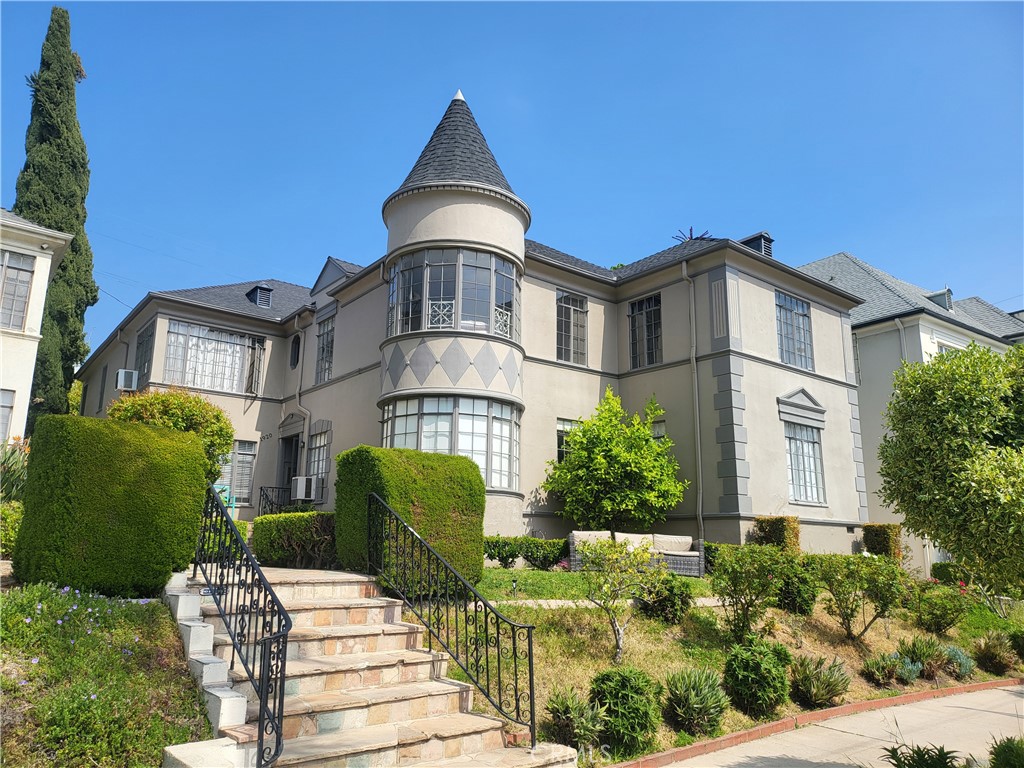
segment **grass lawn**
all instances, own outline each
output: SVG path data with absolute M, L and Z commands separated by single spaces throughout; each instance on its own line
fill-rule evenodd
M 2 764 L 27 768 L 47 766 L 102 766 L 112 768 L 161 765 L 164 746 L 213 737 L 203 702 L 188 672 L 177 629 L 166 607 L 157 600 L 131 602 L 77 593 L 72 589 L 33 584 L 0 594 L 3 657 L 0 663 L 0 686 L 3 696 L 0 712 Z
M 543 571 L 530 568 L 519 569 L 485 568 L 482 580 L 477 586 L 478 591 L 489 601 L 502 600 L 558 599 L 565 600 L 586 600 L 586 588 L 580 573 L 564 571 Z M 707 579 L 687 578 L 695 597 L 708 597 L 712 595 Z M 513 594 L 512 584 L 513 578 L 516 582 L 516 589 Z

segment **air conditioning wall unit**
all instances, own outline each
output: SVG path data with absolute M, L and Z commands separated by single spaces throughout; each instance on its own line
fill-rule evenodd
M 138 371 L 127 369 L 118 369 L 116 372 L 116 389 L 122 391 L 136 391 L 138 383 Z
M 316 484 L 316 477 L 312 476 L 296 476 L 292 478 L 291 494 L 292 500 L 312 500 L 315 498 Z

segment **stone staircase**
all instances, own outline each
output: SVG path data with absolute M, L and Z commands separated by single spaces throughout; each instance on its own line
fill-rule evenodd
M 385 766 L 500 766 L 532 768 L 576 766 L 576 750 L 559 745 L 539 744 L 536 750 L 506 746 L 502 720 L 471 712 L 474 690 L 472 685 L 446 679 L 447 655 L 423 649 L 423 626 L 401 621 L 402 602 L 380 596 L 373 578 L 340 572 L 264 568 L 264 572 L 293 621 L 288 643 L 283 722 L 285 750 L 275 765 L 326 768 Z M 255 765 L 258 703 L 241 662 L 228 669 L 233 649 L 213 599 L 199 595 L 203 583 L 178 575 L 164 595 L 179 624 L 191 673 L 203 687 L 210 719 L 219 738 L 212 741 L 166 748 L 163 768 L 241 768 Z

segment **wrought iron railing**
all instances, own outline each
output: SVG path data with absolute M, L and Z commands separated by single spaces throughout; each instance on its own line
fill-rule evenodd
M 266 514 L 275 514 L 281 512 L 282 508 L 291 504 L 291 488 L 288 486 L 279 487 L 261 486 L 258 513 L 259 516 Z
M 217 606 L 232 645 L 231 668 L 240 660 L 254 689 L 258 703 L 257 768 L 269 766 L 280 757 L 283 747 L 282 723 L 284 710 L 285 668 L 288 634 L 292 625 L 291 620 L 227 512 L 212 484 L 207 491 L 200 536 L 194 561 L 193 578 L 201 571 Z
M 428 646 L 432 651 L 435 641 L 443 648 L 499 713 L 513 722 L 530 727 L 532 745 L 536 748 L 536 732 L 533 643 L 533 626 L 517 623 L 504 616 L 485 599 L 435 550 L 376 494 L 370 494 L 368 501 L 368 547 L 370 572 L 377 575 L 380 586 L 400 597 L 427 629 Z

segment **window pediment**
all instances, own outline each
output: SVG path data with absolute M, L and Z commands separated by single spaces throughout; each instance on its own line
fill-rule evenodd
M 826 409 L 804 388 L 799 389 L 777 398 L 779 410 L 779 416 L 781 420 L 819 428 L 824 426 Z

